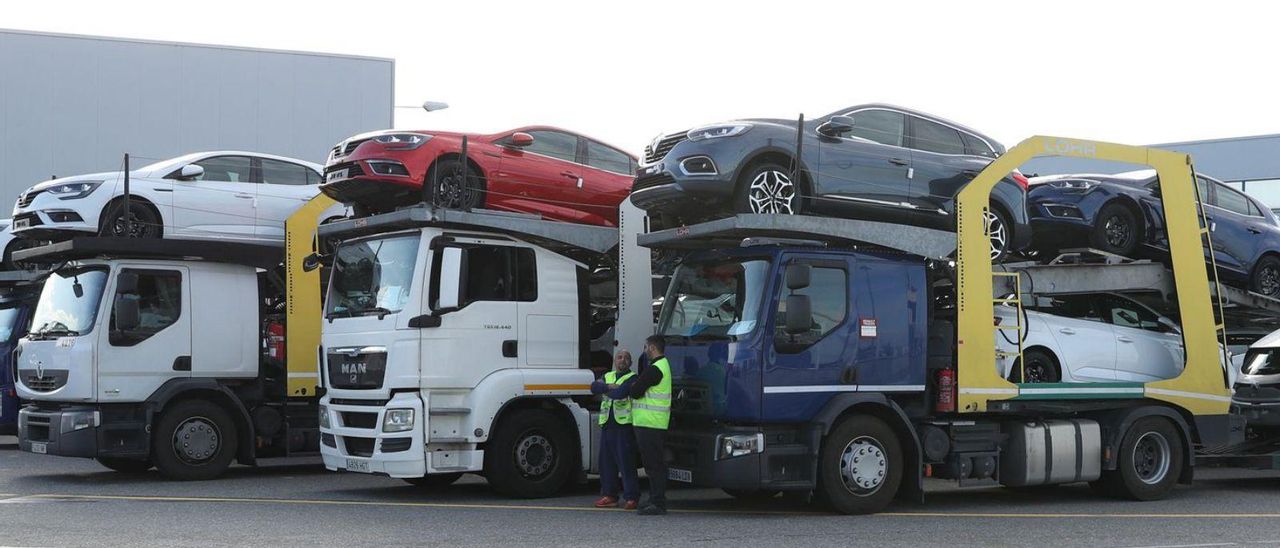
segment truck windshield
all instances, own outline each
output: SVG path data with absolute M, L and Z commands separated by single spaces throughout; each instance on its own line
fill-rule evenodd
M 686 263 L 677 268 L 664 300 L 659 320 L 660 335 L 711 339 L 732 338 L 750 333 L 755 330 L 769 264 L 767 260 L 752 259 L 748 260 L 694 263 Z
M 338 248 L 334 262 L 327 303 L 326 318 L 394 314 L 403 309 L 409 297 L 419 246 L 419 237 L 414 235 L 361 240 L 345 243 Z
M 105 266 L 62 268 L 49 275 L 44 285 L 33 316 L 30 337 L 36 339 L 63 336 L 73 336 L 86 334 L 92 331 L 109 271 Z

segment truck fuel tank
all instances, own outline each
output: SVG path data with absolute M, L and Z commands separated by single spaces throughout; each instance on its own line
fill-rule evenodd
M 1084 419 L 1071 419 L 1005 423 L 1003 428 L 1008 436 L 1008 443 L 1001 456 L 999 482 L 1008 486 L 1023 486 L 1092 481 L 1100 477 L 1102 460 L 1100 427 L 1096 421 Z

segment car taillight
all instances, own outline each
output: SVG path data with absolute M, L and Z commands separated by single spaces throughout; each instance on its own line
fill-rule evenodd
M 1011 173 L 1011 176 L 1016 183 L 1026 192 L 1029 188 L 1029 180 L 1027 177 L 1016 171 Z

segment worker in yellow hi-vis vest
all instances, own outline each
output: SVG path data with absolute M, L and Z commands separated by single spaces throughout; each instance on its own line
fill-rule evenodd
M 632 402 L 629 391 L 636 374 L 631 371 L 632 357 L 628 351 L 619 349 L 614 358 L 614 368 L 593 383 L 591 388 L 593 393 L 602 395 L 599 420 L 601 432 L 598 468 L 600 472 L 601 496 L 594 504 L 598 508 L 617 506 L 627 510 L 637 510 L 639 497 L 639 482 L 635 460 L 635 444 L 632 423 Z M 622 502 L 619 501 L 619 475 L 621 479 L 621 490 Z
M 669 425 L 672 393 L 671 369 L 664 355 L 666 343 L 662 337 L 655 335 L 646 339 L 645 352 L 649 360 L 649 365 L 641 371 L 631 386 L 630 395 L 632 399 L 632 420 L 637 444 L 650 486 L 648 502 L 639 508 L 639 515 L 663 515 L 667 513 L 667 503 L 665 495 L 668 472 L 664 456 L 665 433 Z

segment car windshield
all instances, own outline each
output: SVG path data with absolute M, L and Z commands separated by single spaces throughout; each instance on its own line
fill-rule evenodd
M 419 237 L 414 235 L 362 240 L 346 243 L 339 247 L 334 260 L 327 302 L 326 318 L 394 314 L 403 309 L 409 297 L 419 246 Z
M 1280 374 L 1280 357 L 1277 352 L 1277 348 L 1260 348 L 1256 349 L 1251 349 L 1246 356 L 1241 371 L 1243 375 L 1257 376 L 1258 375 L 1271 375 Z
M 33 315 L 30 337 L 34 339 L 51 337 L 84 335 L 92 331 L 107 278 L 108 269 L 104 266 L 66 268 L 56 271 L 47 277 Z
M 757 320 L 768 272 L 769 262 L 760 258 L 736 261 L 686 263 L 676 270 L 664 300 L 659 320 L 660 335 L 696 338 L 732 338 L 750 333 L 757 327 Z
M 11 303 L 0 304 L 0 343 L 6 343 L 10 341 L 14 333 L 17 329 L 17 323 L 20 316 L 19 311 L 20 303 L 10 302 Z

